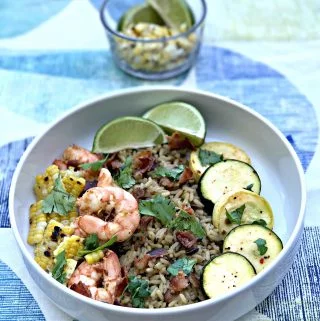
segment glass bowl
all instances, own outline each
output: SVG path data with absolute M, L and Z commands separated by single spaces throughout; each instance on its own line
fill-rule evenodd
M 118 30 L 118 24 L 122 16 L 132 7 L 144 3 L 142 0 L 127 0 L 123 1 L 117 0 L 105 0 L 100 10 L 100 17 L 109 41 L 113 58 L 116 64 L 124 71 L 129 74 L 142 79 L 157 80 L 167 79 L 178 75 L 189 69 L 194 63 L 198 55 L 201 44 L 207 8 L 205 0 L 185 0 L 193 14 L 194 24 L 188 30 L 184 31 L 182 26 L 181 31 L 176 31 L 169 35 L 165 35 L 166 27 L 153 27 L 152 32 L 157 33 L 157 38 L 151 38 L 149 35 L 145 36 L 148 32 L 143 24 L 137 25 L 138 29 L 133 28 L 124 34 Z

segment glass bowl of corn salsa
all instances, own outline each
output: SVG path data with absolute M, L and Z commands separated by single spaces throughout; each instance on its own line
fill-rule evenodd
M 109 41 L 112 55 L 115 62 L 122 70 L 129 74 L 142 79 L 157 80 L 167 79 L 178 75 L 186 71 L 194 64 L 200 49 L 207 10 L 205 0 L 127 0 L 123 1 L 111 0 L 105 0 L 100 10 L 100 17 Z

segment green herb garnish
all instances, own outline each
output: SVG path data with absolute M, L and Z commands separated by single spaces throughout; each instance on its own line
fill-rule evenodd
M 170 227 L 177 230 L 189 230 L 196 236 L 200 238 L 206 237 L 206 233 L 201 224 L 196 220 L 194 216 L 189 214 L 182 210 L 181 209 L 178 216 L 169 223 L 169 227 Z
M 267 222 L 265 220 L 261 219 L 254 221 L 251 223 L 254 224 L 260 225 L 266 227 L 267 226 Z
M 151 293 L 149 289 L 149 284 L 147 280 L 140 279 L 135 276 L 128 276 L 129 282 L 123 292 L 128 291 L 131 295 L 131 302 L 133 307 L 138 308 L 143 308 L 144 306 L 144 301 L 146 297 L 150 296 Z
M 123 166 L 121 168 L 118 174 L 116 175 L 115 180 L 116 182 L 121 188 L 128 189 L 133 186 L 136 182 L 134 178 L 132 176 L 132 157 L 128 157 L 125 162 Z
M 199 159 L 202 166 L 212 165 L 217 163 L 223 160 L 223 156 L 222 154 L 218 154 L 213 151 L 211 151 L 203 149 L 200 148 L 199 153 Z
M 153 198 L 148 200 L 140 200 L 139 203 L 139 210 L 142 215 L 145 215 L 152 216 L 158 219 L 163 225 L 168 226 L 169 224 L 172 220 L 175 213 L 175 207 L 171 200 L 160 195 L 158 195 Z
M 227 208 L 226 211 L 226 215 L 228 219 L 231 223 L 239 224 L 241 223 L 241 219 L 245 208 L 245 204 L 235 210 L 231 212 L 228 212 Z
M 260 254 L 260 255 L 264 255 L 267 252 L 268 248 L 267 246 L 266 248 L 266 240 L 260 238 L 253 242 L 257 244 L 258 250 Z
M 177 167 L 173 168 L 169 168 L 161 166 L 158 167 L 154 170 L 153 175 L 157 177 L 167 177 L 174 180 L 178 180 L 183 172 L 184 170 L 184 166 L 182 165 L 178 165 Z
M 194 259 L 189 259 L 185 257 L 177 260 L 167 268 L 167 270 L 171 275 L 175 276 L 177 275 L 179 271 L 183 271 L 185 275 L 187 275 L 191 273 L 193 267 L 197 261 Z
M 63 216 L 68 214 L 71 210 L 73 210 L 75 205 L 76 199 L 73 195 L 69 194 L 65 189 L 62 182 L 60 175 L 59 175 L 57 179 L 55 181 L 53 189 L 43 201 L 42 204 L 42 209 L 43 213 L 50 213 L 54 212 L 59 214 Z
M 89 170 L 96 171 L 100 170 L 107 160 L 109 155 L 106 155 L 106 157 L 104 159 L 96 161 L 97 162 L 86 163 L 78 166 L 84 170 Z
M 65 257 L 65 250 L 64 250 L 58 254 L 56 258 L 56 262 L 52 270 L 52 277 L 62 284 L 65 282 L 66 278 L 66 273 L 64 272 L 64 268 L 67 263 L 67 261 Z
M 82 257 L 90 253 L 102 250 L 109 247 L 115 243 L 117 239 L 117 236 L 115 235 L 113 235 L 111 239 L 110 239 L 105 243 L 100 246 L 97 247 L 91 250 L 80 250 L 77 255 Z
M 89 236 L 85 238 L 84 242 L 84 246 L 85 250 L 93 250 L 99 247 L 99 240 L 97 234 L 90 234 Z
M 244 188 L 245 190 L 252 191 L 252 188 L 254 184 L 252 183 L 248 185 L 248 186 Z

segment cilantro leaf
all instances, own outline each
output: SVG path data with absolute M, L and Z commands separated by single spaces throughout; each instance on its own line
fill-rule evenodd
M 90 250 L 89 249 L 85 250 L 80 250 L 77 255 L 80 256 L 84 256 L 90 253 L 102 250 L 109 247 L 115 243 L 117 239 L 117 236 L 115 235 L 113 235 L 111 239 L 109 239 L 106 243 L 102 244 L 102 245 Z
M 42 211 L 45 213 L 50 213 L 55 212 L 63 216 L 68 214 L 74 207 L 75 206 L 76 198 L 72 195 L 67 192 L 64 187 L 62 183 L 62 181 L 60 175 L 59 175 L 57 179 L 55 181 L 54 186 L 52 190 L 43 201 L 42 204 Z
M 89 236 L 85 238 L 84 242 L 85 250 L 92 250 L 96 249 L 99 245 L 99 240 L 97 234 L 90 234 Z
M 118 174 L 116 175 L 115 180 L 116 182 L 121 188 L 128 189 L 134 185 L 136 181 L 135 180 L 132 176 L 132 157 L 128 157 L 125 162 L 123 166 L 121 168 Z
M 174 180 L 178 180 L 183 172 L 184 170 L 184 166 L 182 165 L 178 165 L 177 167 L 173 168 L 169 168 L 161 166 L 158 167 L 154 170 L 153 175 L 157 177 L 166 177 L 170 178 Z
M 266 227 L 267 226 L 267 222 L 265 220 L 261 219 L 254 221 L 251 223 L 254 224 L 260 225 Z
M 149 284 L 147 280 L 137 278 L 136 276 L 129 276 L 129 282 L 123 292 L 128 291 L 131 295 L 131 302 L 133 307 L 138 308 L 143 308 L 144 306 L 144 299 L 149 296 L 150 296 L 151 293 L 149 289 Z
M 201 224 L 196 220 L 194 216 L 189 214 L 182 210 L 181 210 L 178 215 L 174 220 L 170 222 L 169 227 L 179 230 L 189 230 L 196 236 L 200 238 L 206 237 L 206 233 Z
M 239 224 L 241 223 L 241 219 L 245 208 L 245 204 L 235 210 L 229 213 L 227 209 L 226 210 L 226 215 L 228 219 L 231 223 Z
M 56 262 L 52 270 L 52 277 L 62 284 L 65 282 L 66 278 L 66 273 L 64 272 L 64 268 L 67 263 L 67 261 L 65 257 L 65 250 L 64 250 L 58 254 L 56 258 Z
M 194 259 L 190 259 L 185 257 L 177 260 L 167 268 L 167 270 L 171 275 L 175 276 L 177 275 L 179 271 L 183 271 L 185 275 L 186 275 L 190 274 L 193 268 L 193 267 L 197 261 Z
M 106 155 L 106 157 L 104 159 L 96 161 L 97 162 L 86 163 L 78 166 L 84 170 L 89 170 L 96 171 L 100 170 L 107 160 L 109 155 Z
M 264 255 L 267 252 L 268 248 L 267 246 L 266 248 L 266 240 L 260 238 L 253 242 L 257 244 L 258 250 L 260 254 L 260 255 Z
M 252 188 L 254 184 L 252 183 L 248 185 L 248 186 L 244 188 L 245 190 L 252 191 Z
M 200 148 L 199 153 L 199 159 L 202 166 L 212 165 L 219 162 L 223 160 L 223 156 L 222 154 L 218 154 L 213 151 L 211 151 L 203 149 Z
M 148 200 L 140 200 L 139 203 L 139 210 L 142 215 L 145 215 L 152 216 L 158 219 L 163 225 L 168 226 L 169 224 L 172 220 L 175 213 L 175 207 L 171 200 L 160 195 L 158 195 L 153 198 Z

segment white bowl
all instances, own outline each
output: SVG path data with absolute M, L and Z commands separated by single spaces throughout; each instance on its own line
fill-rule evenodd
M 9 199 L 10 222 L 28 271 L 36 283 L 59 308 L 79 320 L 94 321 L 126 321 L 151 321 L 155 320 L 168 321 L 208 321 L 229 321 L 234 320 L 252 309 L 269 295 L 286 274 L 291 266 L 298 249 L 303 228 L 306 194 L 303 171 L 298 158 L 293 149 L 284 136 L 268 121 L 252 110 L 229 99 L 203 91 L 168 87 L 142 87 L 135 89 L 124 90 L 103 96 L 78 106 L 53 123 L 49 128 L 32 142 L 18 164 L 12 182 Z M 35 175 L 42 172 L 67 146 L 74 143 L 90 148 L 96 130 L 103 124 L 119 116 L 132 115 L 141 115 L 149 108 L 165 101 L 181 100 L 192 104 L 198 108 L 204 117 L 207 125 L 206 141 L 219 140 L 236 144 L 243 148 L 251 157 L 253 165 L 259 174 L 262 182 L 262 195 L 268 199 L 274 211 L 275 217 L 275 230 L 284 243 L 284 249 L 272 264 L 249 282 L 235 291 L 220 297 L 185 306 L 152 310 L 148 309 L 137 309 L 111 305 L 89 299 L 61 285 L 41 269 L 33 259 L 33 248 L 26 243 L 29 226 L 28 211 L 30 204 L 34 202 L 33 187 Z

